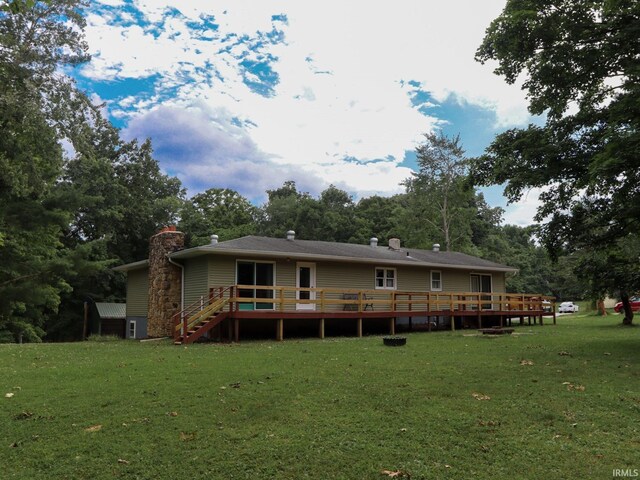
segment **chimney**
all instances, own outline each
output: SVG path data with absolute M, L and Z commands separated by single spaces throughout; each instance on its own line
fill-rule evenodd
M 286 232 L 286 238 L 288 241 L 292 241 L 295 240 L 295 231 L 291 230 L 290 230 Z
M 148 322 L 147 331 L 149 337 L 164 337 L 173 335 L 172 315 L 178 312 L 181 308 L 182 286 L 182 272 L 180 267 L 169 262 L 168 255 L 184 248 L 184 233 L 176 231 L 175 227 L 166 227 L 149 239 L 149 274 L 148 307 Z
M 401 239 L 395 238 L 390 238 L 388 242 L 389 246 L 389 249 L 397 251 L 400 250 L 401 245 L 400 240 Z
M 433 245 L 433 251 L 435 252 L 439 252 L 440 250 L 440 244 L 436 243 L 434 244 Z
M 217 244 L 218 242 L 219 236 L 215 234 L 212 234 L 210 237 L 210 244 L 213 245 Z
M 377 247 L 378 243 L 378 238 L 374 237 L 371 237 L 370 240 L 370 246 L 374 248 Z

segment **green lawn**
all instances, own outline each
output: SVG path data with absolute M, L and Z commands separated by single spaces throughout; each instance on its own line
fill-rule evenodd
M 179 347 L 167 343 L 91 342 L 70 344 L 0 345 L 0 477 L 4 479 L 188 478 L 227 479 L 384 479 L 383 470 L 411 475 L 411 479 L 446 478 L 506 478 L 510 479 L 611 478 L 613 469 L 640 469 L 640 328 L 619 326 L 619 315 L 605 317 L 560 316 L 558 325 L 516 327 L 517 335 L 491 338 L 468 331 L 409 334 L 407 347 L 383 347 L 381 337 L 290 340 L 283 342 L 246 342 L 236 346 L 208 344 Z

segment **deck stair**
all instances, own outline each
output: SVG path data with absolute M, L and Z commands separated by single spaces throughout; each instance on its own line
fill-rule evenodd
M 229 303 L 229 298 L 212 298 L 210 303 L 201 309 L 196 311 L 189 316 L 184 316 L 181 320 L 176 322 L 174 333 L 174 344 L 179 345 L 192 343 L 228 317 L 229 312 L 224 310 Z

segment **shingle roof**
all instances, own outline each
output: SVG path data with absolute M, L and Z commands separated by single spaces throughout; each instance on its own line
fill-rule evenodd
M 171 257 L 177 259 L 209 254 L 251 254 L 265 256 L 300 258 L 308 259 L 313 258 L 338 261 L 369 262 L 381 262 L 385 264 L 412 264 L 418 266 L 436 266 L 456 268 L 475 268 L 487 270 L 516 271 L 516 269 L 508 266 L 461 253 L 403 248 L 399 250 L 393 250 L 385 246 L 372 247 L 368 245 L 306 240 L 289 240 L 282 238 L 278 238 L 255 236 L 247 236 L 236 239 L 222 242 L 215 244 L 192 248 L 173 253 Z
M 118 319 L 122 319 L 126 318 L 126 303 L 104 303 L 96 302 L 95 304 L 100 318 Z

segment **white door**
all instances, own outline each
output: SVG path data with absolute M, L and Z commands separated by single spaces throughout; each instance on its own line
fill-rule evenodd
M 296 286 L 303 289 L 310 288 L 315 288 L 316 280 L 316 263 L 301 262 L 297 262 L 296 267 Z M 316 291 L 301 290 L 297 290 L 296 295 L 296 299 L 301 300 L 316 300 Z M 315 310 L 316 306 L 315 303 L 296 303 L 296 310 Z

